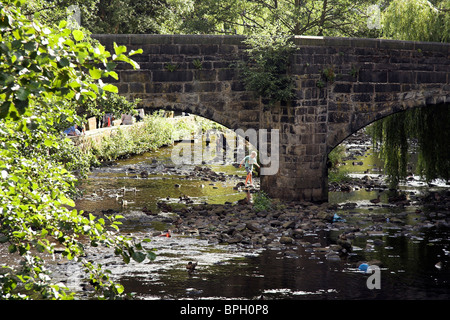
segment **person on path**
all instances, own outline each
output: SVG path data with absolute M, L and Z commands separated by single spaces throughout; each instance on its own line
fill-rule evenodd
M 246 188 L 249 181 L 250 183 L 250 185 L 253 186 L 252 180 L 252 176 L 253 164 L 255 164 L 259 169 L 260 167 L 257 162 L 256 158 L 257 154 L 256 151 L 252 151 L 251 154 L 243 158 L 239 166 L 240 167 L 242 167 L 242 164 L 245 163 L 245 167 L 247 174 L 246 180 L 245 182 L 245 186 Z
M 81 135 L 80 127 L 76 124 L 72 126 L 65 130 L 64 129 L 64 134 L 68 135 L 69 136 L 77 136 Z

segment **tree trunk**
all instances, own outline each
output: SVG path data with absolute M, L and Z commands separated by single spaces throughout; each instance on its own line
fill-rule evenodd
M 326 12 L 327 4 L 327 0 L 324 0 L 323 3 L 322 12 L 319 25 L 319 31 L 318 36 L 323 36 L 324 24 Z

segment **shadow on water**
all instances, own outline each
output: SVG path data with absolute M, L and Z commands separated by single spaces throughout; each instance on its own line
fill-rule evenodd
M 149 247 L 157 249 L 157 259 L 153 262 L 123 264 L 113 259 L 109 253 L 93 253 L 94 258 L 104 262 L 129 293 L 134 291 L 139 299 L 193 299 L 210 298 L 257 299 L 263 297 L 267 299 L 446 299 L 450 298 L 449 247 L 448 229 L 417 229 L 413 227 L 421 216 L 416 214 L 416 206 L 397 208 L 388 205 L 386 195 L 378 190 L 355 190 L 348 193 L 336 192 L 330 194 L 330 201 L 334 203 L 356 203 L 356 206 L 335 210 L 347 221 L 333 224 L 327 229 L 309 233 L 294 245 L 282 245 L 263 248 L 250 245 L 226 245 L 209 242 L 194 235 L 173 235 L 169 238 L 151 235 L 157 230 L 163 230 L 169 227 L 173 218 L 170 212 L 164 212 L 157 203 L 163 202 L 175 206 L 184 206 L 183 197 L 187 196 L 192 203 L 216 203 L 235 202 L 246 197 L 246 193 L 235 189 L 236 183 L 243 180 L 245 173 L 229 164 L 203 167 L 212 167 L 217 176 L 190 176 L 195 166 L 174 167 L 170 161 L 171 148 L 167 147 L 155 152 L 120 161 L 114 166 L 96 169 L 83 185 L 84 196 L 76 202 L 77 208 L 96 213 L 119 212 L 127 217 L 123 230 L 137 237 L 152 237 Z M 334 244 L 341 231 L 341 225 L 354 225 L 352 241 L 353 249 L 349 255 L 337 259 L 328 257 L 326 248 Z M 381 289 L 368 289 L 366 281 L 370 275 L 361 273 L 357 268 L 362 261 L 378 265 L 381 269 Z M 143 208 L 168 218 L 157 221 L 147 221 Z M 198 265 L 194 274 L 188 274 L 185 266 L 188 261 L 196 261 Z M 370 199 L 376 198 L 379 193 L 381 200 L 379 205 L 371 205 Z M 367 232 L 358 234 L 358 228 L 366 228 Z M 141 171 L 147 171 L 149 175 L 141 178 Z M 385 219 L 396 214 L 394 222 Z M 124 207 L 123 200 L 128 201 Z

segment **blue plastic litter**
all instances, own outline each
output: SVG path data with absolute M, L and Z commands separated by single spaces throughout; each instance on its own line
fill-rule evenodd
M 345 222 L 345 219 L 341 218 L 340 216 L 335 213 L 333 217 L 333 222 L 337 222 L 339 221 L 341 222 Z
M 367 270 L 369 267 L 370 266 L 366 263 L 361 263 L 363 264 L 360 264 L 358 268 L 360 271 L 367 272 Z

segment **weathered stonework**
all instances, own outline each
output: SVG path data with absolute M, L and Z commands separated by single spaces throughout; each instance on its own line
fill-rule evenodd
M 372 122 L 394 113 L 415 107 L 430 106 L 450 102 L 450 44 L 351 38 L 301 37 L 294 38 L 299 50 L 291 58 L 291 70 L 297 84 L 295 100 L 268 108 L 263 101 L 245 90 L 236 67 L 236 62 L 245 58 L 243 36 L 188 35 L 94 35 L 111 51 L 113 42 L 135 50 L 141 48 L 145 53 L 133 57 L 141 66 L 140 70 L 132 70 L 124 65 L 119 66 L 119 92 L 131 98 L 140 98 L 146 111 L 160 108 L 183 111 L 199 115 L 215 121 L 233 129 L 280 129 L 280 167 L 276 175 L 261 177 L 261 186 L 271 197 L 313 201 L 326 201 L 328 192 L 326 163 L 328 153 L 348 136 Z

